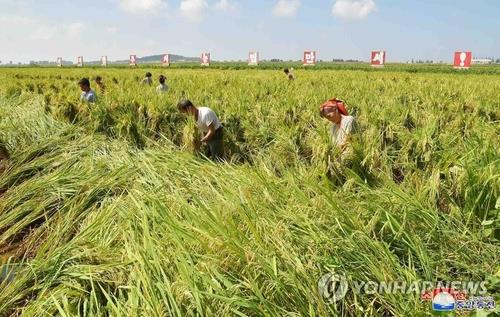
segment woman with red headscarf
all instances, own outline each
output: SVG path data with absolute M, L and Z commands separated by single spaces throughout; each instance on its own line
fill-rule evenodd
M 345 103 L 341 100 L 334 98 L 324 103 L 320 108 L 320 116 L 332 122 L 331 132 L 333 141 L 337 146 L 340 150 L 344 151 L 349 141 L 349 137 L 353 130 L 355 120 L 353 116 L 349 116 L 345 106 Z

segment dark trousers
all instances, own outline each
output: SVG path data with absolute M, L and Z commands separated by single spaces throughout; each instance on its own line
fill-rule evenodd
M 210 158 L 211 160 L 218 161 L 223 159 L 224 152 L 223 139 L 223 129 L 221 126 L 220 128 L 216 130 L 214 135 L 212 139 L 211 140 L 207 142 L 208 150 L 206 154 L 206 156 Z

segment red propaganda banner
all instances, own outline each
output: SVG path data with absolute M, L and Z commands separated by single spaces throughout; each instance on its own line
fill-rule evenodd
M 472 59 L 472 52 L 455 52 L 454 63 L 454 68 L 461 69 L 467 69 L 471 67 Z
M 58 57 L 57 60 L 57 65 L 58 67 L 62 67 L 63 65 L 63 61 L 62 57 Z
M 83 67 L 84 63 L 83 58 L 83 56 L 79 56 L 77 59 L 77 67 Z
M 107 56 L 102 56 L 101 59 L 101 66 L 106 67 L 107 67 L 108 63 Z
M 375 67 L 382 67 L 385 65 L 386 59 L 386 52 L 384 51 L 372 51 L 371 56 L 371 65 Z
M 129 60 L 129 65 L 132 66 L 137 66 L 137 59 L 136 55 L 130 55 Z
M 204 66 L 210 66 L 211 59 L 210 58 L 210 53 L 206 53 L 206 52 L 201 54 L 201 65 Z
M 248 63 L 249 66 L 258 66 L 259 62 L 259 52 L 249 52 Z
M 312 66 L 316 65 L 317 60 L 317 56 L 316 51 L 306 51 L 304 52 L 303 61 L 303 65 L 308 66 Z
M 165 66 L 170 66 L 170 55 L 168 54 L 164 54 L 162 61 L 162 65 Z

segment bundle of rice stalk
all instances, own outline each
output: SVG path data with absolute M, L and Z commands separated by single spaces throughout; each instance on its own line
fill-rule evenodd
M 53 106 L 54 110 L 52 112 L 55 119 L 72 123 L 76 123 L 79 111 L 79 107 L 73 102 L 63 97 L 60 97 Z
M 189 117 L 183 129 L 182 146 L 182 150 L 188 151 L 195 154 L 201 149 L 201 144 L 198 130 L 195 122 L 193 117 Z

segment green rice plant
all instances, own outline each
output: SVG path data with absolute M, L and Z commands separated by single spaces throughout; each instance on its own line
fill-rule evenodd
M 137 83 L 146 69 L 1 69 L 0 74 L 0 139 L 10 154 L 5 171 L 0 173 L 0 316 L 432 316 L 431 306 L 421 302 L 419 293 L 361 294 L 352 291 L 357 281 L 489 281 L 487 291 L 498 298 L 499 228 L 498 76 L 490 69 L 463 74 L 441 73 L 442 68 L 389 68 L 381 71 L 359 68 L 305 70 L 297 67 L 297 81 L 288 83 L 272 64 L 269 70 L 224 70 L 193 67 L 164 69 L 171 89 L 165 96 Z M 215 164 L 199 155 L 195 119 L 179 114 L 175 106 L 183 98 L 214 109 L 225 127 L 227 162 Z M 350 154 L 342 160 L 332 143 L 328 123 L 318 117 L 318 105 L 333 96 L 345 99 L 359 129 L 352 139 Z M 346 275 L 350 289 L 343 301 L 327 305 L 318 290 L 318 279 L 330 272 Z M 104 77 L 108 91 L 94 104 L 80 104 L 77 79 L 99 74 Z

